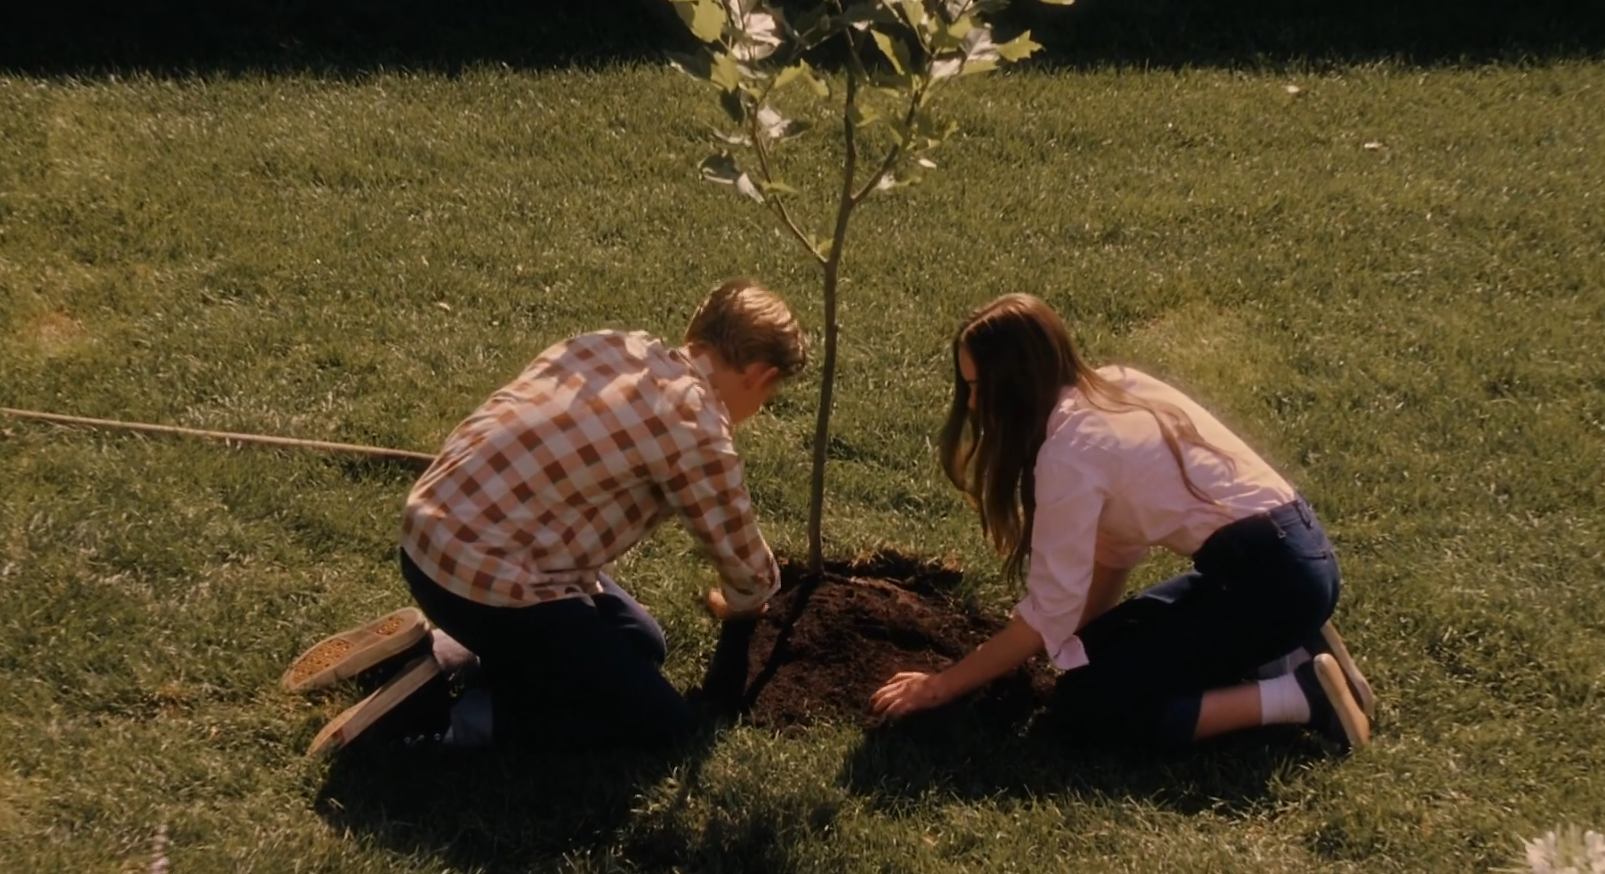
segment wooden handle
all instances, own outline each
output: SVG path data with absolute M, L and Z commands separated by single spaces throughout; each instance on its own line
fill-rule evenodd
M 56 424 L 188 436 L 234 443 L 278 446 L 355 454 L 373 458 L 399 462 L 421 470 L 426 468 L 436 459 L 433 455 L 390 448 L 272 436 L 203 430 L 173 426 L 81 417 L 0 407 L 0 413 L 19 418 L 50 422 Z

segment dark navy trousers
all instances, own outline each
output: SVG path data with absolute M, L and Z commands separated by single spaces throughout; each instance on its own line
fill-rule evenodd
M 1289 653 L 1315 637 L 1334 611 L 1342 584 L 1331 543 L 1303 497 L 1273 510 L 1228 524 L 1211 535 L 1193 557 L 1193 569 L 1131 597 L 1085 625 L 1080 632 L 1089 664 L 1063 674 L 1056 689 L 1053 710 L 1060 723 L 1078 733 L 1175 745 L 1192 740 L 1203 692 L 1244 682 L 1260 666 Z
M 593 597 L 594 606 L 576 597 L 521 607 L 488 606 L 454 595 L 433 581 L 401 549 L 400 566 L 415 600 L 429 620 L 480 658 L 481 680 L 492 695 L 492 739 L 498 745 L 557 745 L 569 747 L 657 747 L 680 742 L 696 728 L 689 704 L 660 672 L 668 647 L 661 626 L 641 605 L 604 574 L 601 580 L 604 592 Z

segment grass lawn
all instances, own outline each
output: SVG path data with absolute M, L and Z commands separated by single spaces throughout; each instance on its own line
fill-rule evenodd
M 1348 759 L 1328 758 L 1299 733 L 1264 732 L 1168 757 L 1056 748 L 1023 736 L 985 737 L 963 725 L 910 744 L 875 742 L 842 725 L 785 735 L 738 727 L 676 760 L 536 755 L 499 759 L 376 752 L 317 763 L 301 750 L 352 690 L 304 700 L 274 686 L 286 660 L 314 639 L 407 601 L 392 559 L 408 472 L 321 455 L 0 422 L 0 871 L 144 871 L 163 827 L 173 872 L 706 871 L 1481 871 L 1513 864 L 1523 839 L 1564 823 L 1605 827 L 1605 354 L 1605 63 L 1457 68 L 1354 67 L 1309 74 L 1234 71 L 1021 73 L 961 84 L 941 105 L 961 123 L 928 183 L 864 208 L 850 240 L 827 539 L 837 557 L 884 546 L 962 561 L 978 609 L 1004 611 L 1011 601 L 970 515 L 941 477 L 931 446 L 947 401 L 949 334 L 969 308 L 1005 290 L 1035 291 L 1066 313 L 1092 360 L 1132 362 L 1188 388 L 1300 484 L 1338 542 L 1346 583 L 1337 619 L 1383 698 L 1375 745 Z M 817 276 L 763 213 L 695 174 L 717 106 L 695 83 L 655 66 L 600 70 L 409 75 L 70 79 L 0 76 L 0 406 L 433 451 L 456 422 L 549 342 L 598 326 L 638 327 L 675 337 L 705 290 L 742 272 L 774 285 L 817 327 Z M 777 549 L 802 554 L 815 370 L 742 433 L 755 500 Z M 675 680 L 693 683 L 712 648 L 714 625 L 695 605 L 712 574 L 672 527 L 629 556 L 619 575 L 665 623 Z M 818 133 L 790 152 L 787 179 L 817 189 L 835 164 L 832 142 Z M 1141 571 L 1143 585 L 1177 566 L 1165 560 Z

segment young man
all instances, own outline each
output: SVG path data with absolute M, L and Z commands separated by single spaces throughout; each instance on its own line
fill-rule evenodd
M 428 622 L 435 626 L 426 649 L 376 692 L 335 718 L 314 741 L 310 753 L 333 752 L 406 702 L 450 742 L 652 746 L 676 742 L 695 728 L 690 707 L 660 672 L 667 646 L 659 623 L 601 570 L 672 515 L 678 515 L 717 567 L 723 585 L 708 597 L 709 606 L 721 619 L 755 614 L 779 586 L 778 568 L 756 522 L 731 434 L 807 363 L 805 342 L 793 315 L 776 295 L 744 279 L 718 287 L 698 308 L 678 349 L 640 332 L 604 331 L 577 336 L 545 351 L 456 428 L 409 496 L 403 518 L 399 563 L 420 611 L 405 610 L 323 641 L 300 656 L 283 680 L 292 689 L 324 685 L 406 652 L 424 649 Z M 477 686 L 450 703 L 444 673 L 476 662 Z

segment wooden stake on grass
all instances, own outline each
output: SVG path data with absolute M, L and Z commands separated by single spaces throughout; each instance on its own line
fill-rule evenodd
M 310 449 L 358 455 L 374 459 L 398 462 L 420 470 L 427 468 L 435 459 L 435 455 L 381 447 L 262 435 L 213 431 L 163 425 L 90 418 L 0 407 L 0 414 L 62 425 L 197 437 L 231 443 Z

